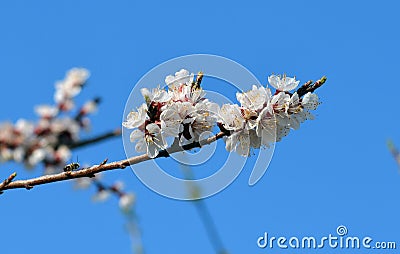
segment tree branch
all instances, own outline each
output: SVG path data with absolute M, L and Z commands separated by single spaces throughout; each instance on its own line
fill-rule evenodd
M 64 172 L 56 174 L 48 175 L 43 176 L 26 180 L 22 180 L 12 181 L 15 176 L 8 182 L 4 184 L 8 179 L 5 180 L 0 186 L 0 191 L 11 189 L 15 189 L 20 188 L 30 189 L 35 186 L 50 183 L 63 181 L 77 178 L 88 177 L 93 177 L 97 174 L 101 172 L 117 169 L 123 169 L 128 166 L 152 159 L 146 154 L 133 157 L 127 159 L 109 163 L 107 163 L 107 159 L 98 165 L 94 165 L 90 167 L 81 169 L 82 170 Z M 171 154 L 181 151 L 188 150 L 210 144 L 227 135 L 225 134 L 227 133 L 221 132 L 206 139 L 186 145 L 182 146 L 173 146 L 165 150 L 160 151 L 159 155 L 155 158 L 163 157 L 167 157 Z
M 161 157 L 169 157 L 170 154 L 203 146 L 212 143 L 225 136 L 229 136 L 229 132 L 225 130 L 219 125 L 221 132 L 220 132 L 214 136 L 195 142 L 181 146 L 174 144 L 168 149 L 160 151 L 158 155 L 154 158 L 150 158 L 147 154 L 145 154 L 114 162 L 107 163 L 107 159 L 98 165 L 94 165 L 90 167 L 81 169 L 76 171 L 71 171 L 48 175 L 30 179 L 13 181 L 16 175 L 15 173 L 10 176 L 0 184 L 0 195 L 3 190 L 22 188 L 30 189 L 38 185 L 85 177 L 92 177 L 101 172 L 117 169 L 123 169 L 131 165 L 137 164 L 144 161 Z M 86 140 L 85 140 L 71 144 L 69 148 L 76 148 L 95 143 L 121 134 L 121 130 L 120 129 Z M 326 77 L 324 76 L 313 84 L 312 81 L 308 81 L 301 87 L 297 91 L 300 97 L 309 92 L 313 92 L 320 87 L 326 82 Z

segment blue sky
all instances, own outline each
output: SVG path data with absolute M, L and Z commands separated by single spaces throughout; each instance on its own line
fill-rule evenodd
M 262 250 L 257 247 L 256 240 L 266 231 L 275 236 L 323 236 L 335 232 L 338 225 L 346 225 L 351 235 L 370 236 L 379 241 L 400 241 L 398 233 L 400 207 L 397 201 L 400 195 L 400 174 L 386 147 L 386 139 L 391 138 L 400 145 L 397 74 L 400 68 L 400 42 L 398 10 L 400 6 L 396 1 L 245 1 L 240 3 L 207 1 L 196 2 L 180 1 L 44 1 L 4 1 L 0 3 L 0 82 L 2 90 L 0 119 L 15 121 L 21 117 L 34 118 L 33 105 L 52 102 L 54 81 L 61 79 L 69 68 L 77 66 L 88 68 L 92 74 L 88 86 L 80 96 L 80 100 L 100 95 L 104 100 L 93 119 L 93 135 L 120 126 L 125 103 L 136 82 L 153 67 L 169 59 L 187 54 L 206 53 L 224 56 L 240 63 L 253 72 L 261 82 L 266 83 L 268 74 L 284 72 L 304 81 L 327 75 L 328 83 L 317 92 L 323 103 L 316 112 L 317 120 L 306 123 L 279 143 L 267 173 L 257 185 L 250 187 L 246 184 L 252 168 L 245 168 L 237 180 L 224 191 L 205 200 L 230 253 L 309 253 L 309 250 Z M 99 205 L 89 201 L 93 191 L 74 192 L 69 182 L 37 187 L 30 191 L 13 190 L 0 197 L 2 229 L 0 241 L 4 253 L 70 253 L 101 252 L 129 253 L 130 245 L 115 198 Z M 123 179 L 137 195 L 137 210 L 142 228 L 146 253 L 214 253 L 192 203 L 166 199 L 146 188 L 129 169 L 105 174 L 105 180 Z M 76 151 L 81 162 L 97 163 L 107 157 L 112 161 L 124 158 L 122 140 L 116 139 L 97 146 Z M 16 170 L 21 178 L 34 177 L 39 171 L 27 172 L 17 164 L 3 164 L 0 173 L 3 178 Z M 360 253 L 364 251 L 347 250 L 347 253 Z M 327 250 L 333 254 L 346 250 Z M 314 252 L 326 253 L 326 249 Z

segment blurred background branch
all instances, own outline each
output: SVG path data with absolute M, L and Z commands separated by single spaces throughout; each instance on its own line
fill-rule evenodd
M 399 171 L 400 169 L 400 153 L 399 151 L 394 144 L 392 140 L 388 140 L 387 143 L 387 145 L 393 157 L 396 161 L 399 167 Z
M 217 227 L 209 210 L 206 203 L 206 199 L 200 199 L 201 190 L 195 182 L 191 181 L 187 181 L 187 186 L 189 195 L 192 200 L 190 201 L 194 206 L 201 221 L 205 229 L 208 239 L 214 250 L 216 254 L 228 254 L 228 252 L 225 248 L 224 244 L 220 235 L 217 229 Z M 183 174 L 185 179 L 192 180 L 196 179 L 194 175 L 193 171 L 189 165 L 180 164 Z

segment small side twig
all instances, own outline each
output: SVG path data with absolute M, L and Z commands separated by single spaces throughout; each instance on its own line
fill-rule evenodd
M 106 159 L 101 162 L 100 165 L 105 165 L 107 163 L 108 159 L 107 157 Z
M 18 174 L 15 172 L 13 173 L 4 180 L 0 185 L 0 194 L 4 193 L 2 191 L 4 188 L 5 187 L 11 183 L 16 176 Z

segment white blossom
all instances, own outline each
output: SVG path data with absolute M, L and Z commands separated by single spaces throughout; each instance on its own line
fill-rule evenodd
M 136 143 L 135 148 L 136 151 L 139 152 L 145 152 L 147 151 L 146 147 L 145 132 L 141 130 L 137 129 L 133 131 L 132 131 L 130 135 L 130 140 L 132 143 Z
M 248 156 L 250 152 L 250 141 L 249 130 L 244 129 L 239 131 L 234 132 L 226 138 L 226 150 L 229 151 L 235 151 L 240 155 L 244 156 Z
M 127 119 L 122 125 L 127 128 L 130 129 L 136 128 L 143 124 L 144 124 L 145 120 L 147 116 L 147 106 L 146 104 L 142 104 L 137 110 L 137 112 L 133 111 L 132 111 L 128 114 Z
M 26 166 L 30 168 L 34 167 L 35 166 L 40 162 L 46 157 L 46 153 L 45 149 L 35 149 L 32 153 L 28 158 L 26 162 Z
M 256 132 L 257 136 L 261 138 L 260 143 L 261 141 L 261 145 L 268 146 L 272 143 L 275 142 L 276 134 L 276 120 L 272 106 L 272 104 L 268 104 L 261 112 L 257 118 L 256 123 Z
M 70 86 L 80 84 L 78 85 L 83 85 L 89 77 L 90 76 L 90 72 L 87 69 L 83 68 L 73 68 L 67 72 L 66 79 L 67 83 L 72 83 Z
M 245 124 L 246 122 L 242 115 L 241 110 L 239 106 L 235 104 L 224 104 L 221 108 L 219 112 L 219 116 L 222 122 L 225 129 L 235 131 L 239 130 L 244 129 Z
M 58 102 L 60 110 L 63 111 L 69 111 L 73 109 L 74 109 L 75 105 L 74 101 L 70 98 L 64 98 Z
M 114 188 L 118 190 L 122 190 L 125 186 L 124 182 L 123 182 L 119 180 L 117 181 L 113 184 L 113 188 Z
M 26 153 L 25 149 L 22 147 L 17 147 L 17 148 L 13 150 L 13 160 L 17 162 L 22 162 L 24 159 L 24 157 Z
M 102 173 L 98 173 L 92 177 L 88 177 L 76 178 L 74 181 L 74 186 L 72 186 L 76 189 L 86 189 L 91 186 L 89 185 L 95 184 L 102 180 L 103 176 Z M 83 168 L 87 168 L 88 166 L 89 165 L 84 165 Z M 92 165 L 94 167 L 99 165 Z
M 193 104 L 187 101 L 183 102 L 179 101 L 175 102 L 171 105 L 165 106 L 160 118 L 162 131 L 165 137 L 180 137 L 180 143 L 183 144 L 195 141 L 198 141 L 201 134 L 206 131 L 210 131 L 214 125 L 217 119 L 217 115 L 219 108 L 217 104 L 211 103 L 206 99 L 201 101 L 200 101 L 193 106 Z
M 284 127 L 290 126 L 289 125 L 289 118 L 288 111 L 290 103 L 290 95 L 289 95 L 284 92 L 279 92 L 279 93 L 273 96 L 270 102 L 274 110 L 277 125 Z
M 172 94 L 168 92 L 163 89 L 157 88 L 152 89 L 152 91 L 146 88 L 143 88 L 139 91 L 141 91 L 142 95 L 145 99 L 146 103 L 149 104 L 152 102 L 164 103 L 170 100 L 172 96 Z
M 56 102 L 60 104 L 69 100 L 79 94 L 83 85 L 86 81 L 90 75 L 89 71 L 83 68 L 74 68 L 67 72 L 65 79 L 56 83 L 56 92 L 54 98 Z
M 276 90 L 281 91 L 289 91 L 295 89 L 298 85 L 300 81 L 296 81 L 295 78 L 288 77 L 285 75 L 282 76 L 278 75 L 272 75 L 268 77 L 268 81 L 272 87 L 273 86 Z
M 289 123 L 288 125 L 293 129 L 298 129 L 300 128 L 300 124 L 307 120 L 313 120 L 314 116 L 308 111 L 311 110 L 315 110 L 316 108 L 319 104 L 318 100 L 318 96 L 316 94 L 308 93 L 300 100 L 300 99 L 297 93 L 294 93 L 291 98 L 288 111 L 290 112 L 289 117 Z
M 260 110 L 266 105 L 269 100 L 271 96 L 271 91 L 267 88 L 260 86 L 262 87 L 258 87 L 254 85 L 253 84 L 252 90 L 249 91 L 244 93 L 237 93 L 236 95 L 237 99 L 241 104 L 241 106 L 251 110 L 256 110 L 254 111 Z
M 174 76 L 172 75 L 170 75 L 165 78 L 165 82 L 168 86 L 169 87 L 173 89 L 181 87 L 182 84 L 186 85 L 191 86 L 192 83 L 194 78 L 194 74 L 184 69 L 179 70 L 181 71 L 176 72 Z
M 306 121 L 307 120 L 313 120 L 314 118 L 314 117 L 310 112 L 303 110 L 300 111 L 300 112 L 293 114 L 290 115 L 290 121 L 289 125 L 291 128 L 296 130 L 300 128 L 300 124 Z
M 182 102 L 178 101 L 169 106 L 162 112 L 160 117 L 162 130 L 168 136 L 176 137 L 183 132 L 184 132 L 185 128 L 189 128 L 190 133 L 191 129 L 190 125 L 194 122 L 194 115 L 195 107 L 189 102 Z
M 250 128 L 246 122 L 246 119 L 243 117 L 242 110 L 238 105 L 234 104 L 224 104 L 221 108 L 219 115 L 221 123 L 222 123 L 224 128 L 231 131 L 231 134 L 225 139 L 226 145 L 226 151 L 236 151 L 240 155 L 244 156 L 248 156 L 250 152 L 250 141 L 249 130 Z
M 193 114 L 194 116 L 194 120 L 190 126 L 192 131 L 194 141 L 199 141 L 199 138 L 201 134 L 207 131 L 211 131 L 213 127 L 218 119 L 218 113 L 220 110 L 218 104 L 211 102 L 206 99 L 201 101 L 195 105 L 195 110 Z
M 319 104 L 319 100 L 318 95 L 314 94 L 315 93 L 307 92 L 309 93 L 305 94 L 302 100 L 302 104 L 305 109 L 312 110 L 316 110 Z
M 162 135 L 161 136 L 161 131 L 160 127 L 156 124 L 148 124 L 146 127 L 147 132 L 148 132 L 145 136 L 147 147 L 147 153 L 151 159 L 158 155 L 160 150 L 162 150 L 166 149 L 166 145 L 167 145 Z
M 74 188 L 77 189 L 85 189 L 89 188 L 89 187 L 92 183 L 92 179 L 87 177 L 82 177 L 84 178 L 77 178 L 75 181 Z
M 250 147 L 253 148 L 257 149 L 263 146 L 264 147 L 268 147 L 269 145 L 269 143 L 265 142 L 265 140 L 263 140 L 264 142 L 264 144 L 262 143 L 262 139 L 259 137 L 254 129 L 250 129 L 252 130 L 249 130 L 250 143 Z M 276 140 L 274 140 L 270 142 L 274 142 Z
M 55 151 L 55 155 L 58 159 L 62 161 L 66 161 L 70 160 L 70 159 L 72 155 L 70 148 L 64 145 L 62 145 Z
M 286 92 L 279 92 L 279 93 L 273 96 L 270 103 L 271 103 L 274 109 L 274 110 L 279 111 L 287 112 L 290 102 L 290 95 L 285 93 Z
M 303 119 L 303 107 L 301 106 L 300 99 L 296 91 L 291 97 L 290 99 L 288 111 L 288 121 L 287 125 L 291 127 L 293 129 L 299 129 L 301 123 L 305 121 L 307 119 Z
M 134 204 L 136 199 L 136 196 L 132 193 L 127 193 L 122 195 L 119 200 L 119 207 L 124 211 L 129 211 Z
M 183 124 L 182 126 L 183 121 L 186 116 L 182 117 L 180 113 L 184 113 L 183 112 L 179 112 L 179 109 L 183 109 L 182 103 L 177 103 L 172 105 L 171 104 L 170 108 L 165 109 L 161 114 L 160 117 L 161 122 L 161 126 L 163 133 L 167 138 L 169 136 L 174 137 L 178 137 L 179 133 L 183 131 Z M 193 107 L 190 103 L 186 106 Z
M 97 202 L 101 202 L 106 200 L 110 197 L 110 193 L 111 194 L 109 190 L 101 189 L 103 190 L 99 190 L 93 197 L 92 195 L 92 201 Z
M 179 101 L 184 102 L 190 102 L 194 104 L 198 103 L 200 100 L 204 98 L 205 94 L 205 93 L 201 88 L 197 89 L 192 89 L 194 88 L 190 85 L 182 84 L 181 85 L 172 87 L 168 90 L 172 96 L 171 101 L 171 102 L 175 102 Z
M 276 139 L 277 142 L 281 141 L 282 138 L 288 135 L 290 131 L 290 127 L 286 126 L 277 126 Z
M 11 149 L 7 148 L 1 148 L 0 151 L 0 162 L 5 162 L 10 160 L 13 159 L 13 151 Z
M 51 118 L 55 117 L 58 113 L 59 112 L 58 108 L 53 106 L 47 105 L 40 105 L 35 107 L 35 111 L 40 117 L 47 118 Z
M 136 144 L 135 148 L 137 152 L 142 152 L 147 151 L 148 157 L 152 158 L 156 157 L 159 153 L 160 150 L 166 149 L 167 145 L 164 138 L 161 134 L 161 129 L 157 124 L 151 123 L 152 124 L 147 124 L 144 131 L 138 129 L 133 131 L 130 136 L 130 141 Z
M 25 136 L 29 136 L 33 134 L 35 126 L 33 122 L 28 121 L 24 119 L 19 119 L 15 124 L 15 130 L 21 133 Z
M 82 107 L 81 112 L 84 114 L 89 114 L 95 112 L 97 110 L 99 102 L 98 100 L 89 100 L 91 101 L 87 101 Z

